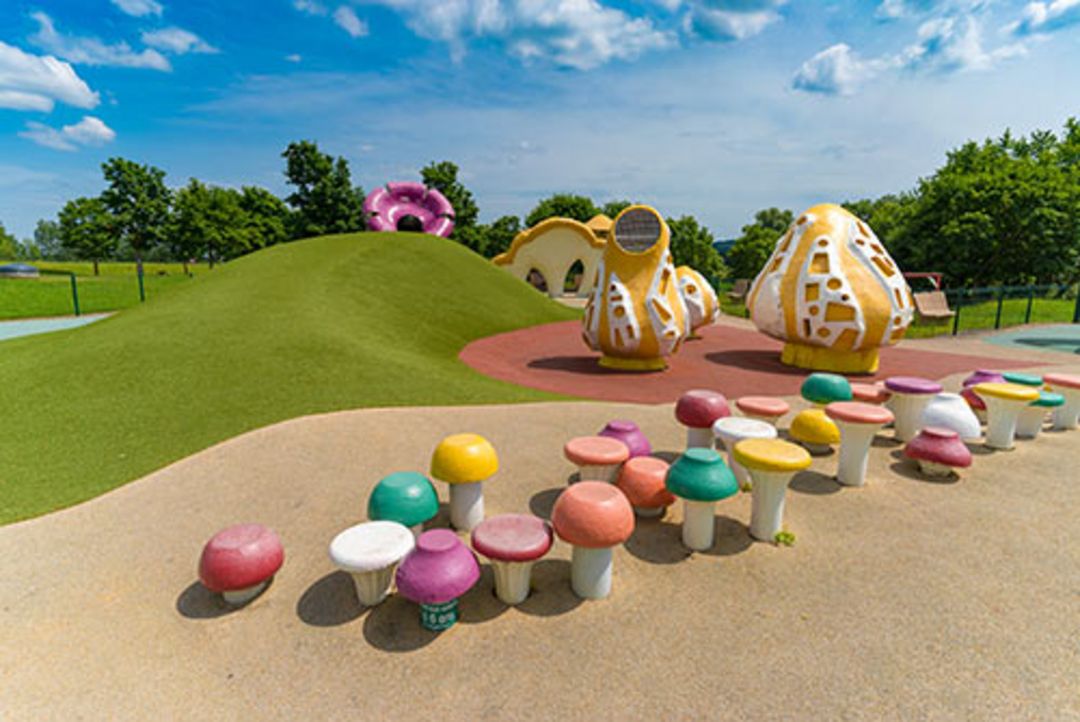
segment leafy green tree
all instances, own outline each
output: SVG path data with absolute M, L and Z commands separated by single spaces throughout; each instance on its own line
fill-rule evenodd
M 433 162 L 421 170 L 421 176 L 425 185 L 441 192 L 453 206 L 455 214 L 455 228 L 451 238 L 458 239 L 459 233 L 476 226 L 479 213 L 478 207 L 471 192 L 458 180 L 459 169 L 457 165 L 449 161 Z
M 39 257 L 46 260 L 65 260 L 65 252 L 61 241 L 59 224 L 55 221 L 46 219 L 39 219 L 35 227 L 33 240 L 33 244 Z
M 632 202 L 625 200 L 614 200 L 606 203 L 602 206 L 601 211 L 603 214 L 614 220 L 623 210 L 633 204 Z
M 92 262 L 95 276 L 99 275 L 99 262 L 115 257 L 118 249 L 119 238 L 116 232 L 115 218 L 111 215 L 102 198 L 80 197 L 67 202 L 58 215 L 58 228 L 60 240 L 67 254 L 75 258 Z
M 172 245 L 184 259 L 197 255 L 207 258 L 211 268 L 218 262 L 236 257 L 259 247 L 261 239 L 255 226 L 241 204 L 242 194 L 236 190 L 205 185 L 196 179 L 191 179 L 189 184 L 176 193 Z
M 673 261 L 677 267 L 687 265 L 701 273 L 708 279 L 722 278 L 727 275 L 727 268 L 722 257 L 713 245 L 715 239 L 710 231 L 699 223 L 693 216 L 683 216 L 677 219 L 667 219 L 671 240 L 670 244 Z
M 556 217 L 572 218 L 584 223 L 601 212 L 589 197 L 571 194 L 556 194 L 543 200 L 526 216 L 525 227 L 532 227 L 549 218 Z
M 520 218 L 508 215 L 499 218 L 492 223 L 484 226 L 486 239 L 483 255 L 488 258 L 492 258 L 508 250 L 513 240 L 522 230 Z
M 352 186 L 351 175 L 347 161 L 342 157 L 335 158 L 321 152 L 316 143 L 309 141 L 291 142 L 281 156 L 286 159 L 286 179 L 296 189 L 285 200 L 295 211 L 292 237 L 299 238 L 364 230 L 363 190 Z
M 169 218 L 171 194 L 164 181 L 165 172 L 153 166 L 140 164 L 121 158 L 112 158 L 101 166 L 108 186 L 100 196 L 104 206 L 112 217 L 111 226 L 119 241 L 129 247 L 135 258 L 138 274 L 142 276 L 144 255 L 163 240 Z
M 2 223 L 0 223 L 0 259 L 7 260 L 13 260 L 19 258 L 21 254 L 21 246 L 15 236 L 6 231 Z
M 283 201 L 266 189 L 254 186 L 243 186 L 239 200 L 240 207 L 247 217 L 247 224 L 253 229 L 258 240 L 259 247 L 267 247 L 289 240 L 290 211 Z
M 754 279 L 768 259 L 775 247 L 777 241 L 794 219 L 792 211 L 773 208 L 759 210 L 756 214 L 753 223 L 743 226 L 741 235 L 727 254 L 727 262 L 735 278 Z

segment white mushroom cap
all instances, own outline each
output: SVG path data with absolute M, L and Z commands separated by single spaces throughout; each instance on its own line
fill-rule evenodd
M 415 545 L 414 535 L 408 528 L 396 522 L 384 521 L 373 521 L 356 525 L 339 533 L 330 544 L 329 551 L 330 558 L 340 568 L 351 573 L 362 573 L 383 569 L 397 563 L 412 550 Z

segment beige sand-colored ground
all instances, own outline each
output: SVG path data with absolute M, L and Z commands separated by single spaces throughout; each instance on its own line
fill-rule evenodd
M 572 470 L 559 453 L 567 437 L 593 432 L 613 416 L 637 419 L 660 450 L 680 449 L 684 432 L 672 421 L 671 408 L 583 403 L 479 408 L 369 410 L 298 419 L 236 438 L 79 507 L 0 530 L 0 719 L 31 719 L 524 719 L 1064 719 L 1080 717 L 1080 432 L 1049 433 L 1008 453 L 982 454 L 958 483 L 929 483 L 896 460 L 890 441 L 874 449 L 869 487 L 841 490 L 831 479 L 836 457 L 820 459 L 792 483 L 785 525 L 798 536 L 793 549 L 749 541 L 749 494 L 719 504 L 717 547 L 709 553 L 688 555 L 679 544 L 678 509 L 662 522 L 641 522 L 630 543 L 616 552 L 613 597 L 581 604 L 568 589 L 569 548 L 560 543 L 536 569 L 533 596 L 521 608 L 507 609 L 493 597 L 490 569 L 462 602 L 463 622 L 442 636 L 420 630 L 415 606 L 395 597 L 370 612 L 358 607 L 348 578 L 332 569 L 325 547 L 336 531 L 363 519 L 367 493 L 380 476 L 398 469 L 425 469 L 431 449 L 443 434 L 469 429 L 489 436 L 501 453 L 502 470 L 486 489 L 488 514 L 528 510 L 545 515 Z M 229 613 L 195 582 L 200 546 L 217 528 L 240 521 L 259 521 L 278 529 L 286 545 L 286 562 L 271 588 L 248 608 Z

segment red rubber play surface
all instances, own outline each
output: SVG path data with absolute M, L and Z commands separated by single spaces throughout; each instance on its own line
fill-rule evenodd
M 667 403 L 691 388 L 715 389 L 732 398 L 749 394 L 772 395 L 795 395 L 808 372 L 780 364 L 780 343 L 752 330 L 717 324 L 702 330 L 701 339 L 688 341 L 672 360 L 667 371 L 642 373 L 615 371 L 598 366 L 599 354 L 587 350 L 580 336 L 580 321 L 566 321 L 519 330 L 476 340 L 460 352 L 460 359 L 480 373 L 519 385 L 583 398 L 640 403 Z M 902 346 L 882 349 L 879 373 L 858 379 L 871 380 L 900 375 L 940 378 L 978 368 L 1013 369 L 1035 364 L 993 357 L 935 352 Z

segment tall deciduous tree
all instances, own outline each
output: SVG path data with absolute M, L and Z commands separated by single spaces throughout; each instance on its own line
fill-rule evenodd
M 21 254 L 21 248 L 19 243 L 15 236 L 6 231 L 2 223 L 0 223 L 0 259 L 11 260 L 18 258 Z
M 188 185 L 177 192 L 175 201 L 174 228 L 174 247 L 177 252 L 205 257 L 212 268 L 216 263 L 242 255 L 261 246 L 261 241 L 257 229 L 242 206 L 242 194 L 236 190 L 206 185 L 195 179 L 191 179 Z
M 571 218 L 584 223 L 601 212 L 590 198 L 581 195 L 567 194 L 556 194 L 548 198 L 542 200 L 527 216 L 525 220 L 526 227 L 532 227 L 546 219 L 554 217 L 560 217 Z
M 459 167 L 450 161 L 432 162 L 421 170 L 421 176 L 425 185 L 436 189 L 446 197 L 453 207 L 455 212 L 455 228 L 454 233 L 451 237 L 456 239 L 460 231 L 474 227 L 477 223 L 479 210 L 472 194 L 458 179 Z
M 65 254 L 62 244 L 59 225 L 56 221 L 45 219 L 39 219 L 35 227 L 33 239 L 33 244 L 39 257 L 46 260 L 63 260 Z
M 727 275 L 727 268 L 722 257 L 713 245 L 715 239 L 710 231 L 699 223 L 693 216 L 683 216 L 677 219 L 667 219 L 671 237 L 670 245 L 673 261 L 676 266 L 689 266 L 702 274 L 708 279 L 721 278 Z
M 774 248 L 777 241 L 794 219 L 792 211 L 773 207 L 757 211 L 753 223 L 743 226 L 742 233 L 728 253 L 727 262 L 732 274 L 736 278 L 754 279 L 764 265 Z
M 112 217 L 112 226 L 119 240 L 130 248 L 135 258 L 138 274 L 142 276 L 144 255 L 164 239 L 169 216 L 171 194 L 164 181 L 165 172 L 153 166 L 140 164 L 123 158 L 113 158 L 102 165 L 107 187 L 101 195 L 101 200 Z
M 241 208 L 247 217 L 246 221 L 256 234 L 259 247 L 266 247 L 287 241 L 290 219 L 290 211 L 283 201 L 267 190 L 256 186 L 243 186 L 241 192 L 239 203 Z
M 119 243 L 115 221 L 101 198 L 92 198 L 80 197 L 67 202 L 58 215 L 60 240 L 65 250 L 73 257 L 93 262 L 94 276 L 99 275 L 99 263 L 115 256 Z
M 285 176 L 295 190 L 285 199 L 295 211 L 293 237 L 300 238 L 335 233 L 343 233 L 364 230 L 363 203 L 363 189 L 353 187 L 348 163 L 343 157 L 334 158 L 320 151 L 316 143 L 309 141 L 291 142 L 282 155 L 286 160 Z

